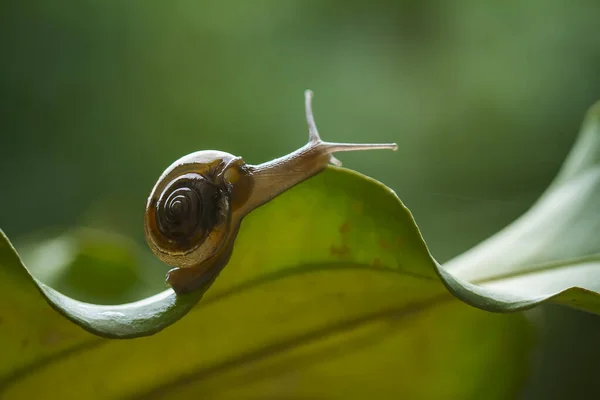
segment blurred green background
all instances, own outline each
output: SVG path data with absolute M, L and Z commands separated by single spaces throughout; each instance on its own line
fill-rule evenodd
M 398 142 L 400 151 L 340 154 L 344 166 L 374 177 L 393 188 L 411 209 L 435 257 L 443 263 L 505 226 L 526 210 L 551 181 L 573 143 L 586 110 L 600 97 L 600 1 L 489 1 L 237 1 L 205 2 L 189 1 L 6 1 L 0 7 L 0 166 L 1 170 L 0 226 L 11 238 L 25 238 L 42 231 L 83 226 L 119 232 L 144 246 L 142 219 L 145 199 L 162 170 L 178 157 L 200 149 L 218 149 L 242 156 L 248 163 L 259 163 L 290 152 L 307 141 L 302 92 L 309 88 L 315 92 L 314 107 L 317 123 L 325 141 Z M 580 395 L 599 396 L 600 318 L 557 307 L 546 307 L 534 314 L 541 336 L 524 398 L 560 398 Z

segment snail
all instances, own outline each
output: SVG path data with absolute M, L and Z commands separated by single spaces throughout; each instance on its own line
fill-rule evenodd
M 182 157 L 173 163 L 164 171 L 153 188 L 147 201 L 144 218 L 146 240 L 153 253 L 161 260 L 173 268 L 167 272 L 166 281 L 177 294 L 189 293 L 211 284 L 229 260 L 242 219 L 249 213 L 290 188 L 324 170 L 328 164 L 342 165 L 332 154 L 336 152 L 377 149 L 388 149 L 397 150 L 397 144 L 357 144 L 324 142 L 320 137 L 312 113 L 312 92 L 308 89 L 305 93 L 305 109 L 310 139 L 307 144 L 288 155 L 257 165 L 246 164 L 242 158 L 221 151 L 209 150 L 195 152 Z

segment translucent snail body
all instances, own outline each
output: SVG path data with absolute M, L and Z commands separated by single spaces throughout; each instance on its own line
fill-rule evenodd
M 167 274 L 167 281 L 177 294 L 181 294 L 197 290 L 211 283 L 227 263 L 233 250 L 233 245 L 243 217 L 253 210 L 290 188 L 322 171 L 330 163 L 341 165 L 332 155 L 334 152 L 377 149 L 397 149 L 397 144 L 352 144 L 324 142 L 319 136 L 312 113 L 312 92 L 305 91 L 306 116 L 309 130 L 309 140 L 307 144 L 290 154 L 259 165 L 247 165 L 243 159 L 224 152 L 209 150 L 196 152 L 185 156 L 176 161 L 165 170 L 155 185 L 148 199 L 145 212 L 145 233 L 147 241 L 154 254 L 167 264 L 173 267 Z

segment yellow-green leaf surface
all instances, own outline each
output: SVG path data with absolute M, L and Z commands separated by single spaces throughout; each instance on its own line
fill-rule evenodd
M 2 250 L 1 332 L 0 393 L 2 398 L 37 397 L 50 391 L 58 397 L 102 398 L 145 397 L 186 398 L 193 395 L 205 398 L 277 398 L 294 396 L 341 398 L 404 393 L 412 398 L 453 393 L 475 398 L 485 388 L 499 386 L 493 393 L 510 393 L 522 371 L 513 367 L 524 363 L 522 330 L 527 329 L 516 315 L 509 318 L 477 311 L 451 298 L 432 270 L 417 270 L 414 262 L 402 267 L 398 249 L 405 249 L 409 259 L 424 250 L 414 232 L 397 230 L 398 216 L 381 225 L 376 221 L 387 215 L 385 208 L 398 206 L 392 198 L 378 207 L 370 199 L 379 188 L 373 181 L 360 179 L 347 171 L 331 170 L 277 200 L 272 207 L 264 207 L 245 222 L 233 259 L 203 301 L 181 321 L 151 337 L 125 341 L 100 339 L 80 329 L 47 306 L 23 268 L 10 268 L 17 263 L 5 241 Z M 506 388 L 488 377 L 500 367 L 511 384 Z M 343 188 L 349 185 L 365 195 L 348 196 Z M 418 377 L 403 382 L 397 377 L 411 373 Z M 424 387 L 428 379 L 437 379 L 441 384 Z M 325 210 L 331 211 L 317 223 L 315 216 Z M 388 373 L 374 372 L 385 366 Z M 259 234 L 262 247 L 256 245 Z
M 598 111 L 591 110 L 579 141 L 555 182 L 527 214 L 493 238 L 441 268 L 430 255 L 410 213 L 393 192 L 377 182 L 347 170 L 332 167 L 256 210 L 243 222 L 231 261 L 195 307 L 203 292 L 178 299 L 170 290 L 136 303 L 106 306 L 91 305 L 73 300 L 32 279 L 3 235 L 0 247 L 0 339 L 3 349 L 0 365 L 0 394 L 7 398 L 38 397 L 49 390 L 61 397 L 102 398 L 143 397 L 187 398 L 191 395 L 206 398 L 380 398 L 403 395 L 409 398 L 481 398 L 483 394 L 512 399 L 526 365 L 527 328 L 520 314 L 500 315 L 478 310 L 458 301 L 453 295 L 484 310 L 512 311 L 533 306 L 549 299 L 599 313 L 597 288 L 600 275 L 595 260 L 600 247 L 594 239 L 600 217 L 595 216 L 600 194 L 596 181 L 599 142 Z M 152 336 L 128 340 L 107 340 L 90 334 L 51 309 L 40 293 L 40 288 L 54 307 L 89 331 L 109 337 Z
M 50 392 L 58 398 L 190 398 L 360 398 L 405 395 L 411 398 L 454 397 L 477 399 L 484 390 L 501 398 L 511 397 L 521 381 L 527 364 L 528 328 L 521 315 L 498 315 L 479 311 L 453 298 L 438 278 L 412 218 L 393 193 L 376 182 L 344 169 L 331 168 L 256 210 L 244 222 L 230 263 L 196 306 L 185 317 L 154 335 L 130 340 L 109 340 L 92 335 L 53 310 L 41 295 L 34 281 L 20 264 L 7 240 L 2 240 L 0 294 L 2 357 L 0 363 L 0 398 L 36 398 Z M 42 289 L 76 322 L 93 331 L 91 323 L 121 332 L 133 329 L 109 313 L 118 312 L 151 328 L 178 319 L 193 301 L 167 309 L 157 307 L 176 298 L 167 290 L 156 301 L 104 307 L 77 303 L 42 285 Z M 134 312 L 154 307 L 156 320 Z M 505 379 L 500 382 L 492 376 L 500 371 Z

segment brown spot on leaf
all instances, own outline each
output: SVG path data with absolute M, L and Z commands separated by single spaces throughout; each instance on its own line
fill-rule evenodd
M 372 260 L 372 266 L 375 267 L 379 267 L 381 266 L 381 262 L 380 258 L 377 257 Z
M 23 339 L 22 339 L 20 343 L 21 347 L 21 348 L 25 348 L 29 346 L 29 339 L 25 338 Z
M 397 237 L 396 238 L 396 244 L 398 247 L 402 247 L 404 243 L 401 237 L 399 236 Z
M 45 332 L 41 335 L 40 342 L 43 346 L 56 346 L 58 345 L 66 339 L 67 339 L 67 335 L 61 333 L 56 331 L 48 331 L 50 332 Z
M 388 250 L 390 247 L 390 243 L 383 239 L 382 238 L 379 242 L 380 247 L 385 250 Z
M 351 226 L 349 222 L 347 221 L 340 225 L 339 230 L 340 233 L 343 234 L 347 233 L 351 230 Z
M 331 255 L 341 257 L 346 256 L 350 254 L 351 250 L 349 246 L 345 244 L 341 245 L 343 246 L 338 246 L 332 245 L 330 249 L 330 251 Z
M 363 204 L 359 202 L 360 203 L 354 203 L 352 206 L 352 208 L 357 214 L 362 215 L 363 211 Z

